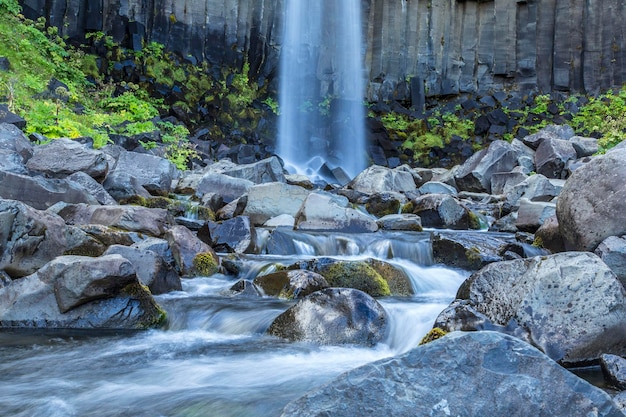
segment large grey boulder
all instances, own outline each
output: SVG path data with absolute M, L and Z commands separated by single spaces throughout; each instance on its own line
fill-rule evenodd
M 386 230 L 407 231 L 413 231 L 418 232 L 423 230 L 420 217 L 414 214 L 404 213 L 402 214 L 391 214 L 384 216 L 377 220 L 377 223 L 380 229 Z
M 439 315 L 434 325 L 449 330 L 471 330 L 494 329 L 513 334 L 533 344 L 553 359 L 564 364 L 579 364 L 597 360 L 602 353 L 626 354 L 626 291 L 614 274 L 596 255 L 586 252 L 567 252 L 549 256 L 495 263 L 489 265 L 475 273 L 462 284 L 453 303 Z
M 198 231 L 198 237 L 219 252 L 252 253 L 257 253 L 257 235 L 255 227 L 247 216 L 239 216 L 232 219 L 226 220 L 220 223 L 209 221 Z
M 16 153 L 20 156 L 22 163 L 26 163 L 32 156 L 34 152 L 33 146 L 21 130 L 13 124 L 5 123 L 0 123 L 0 149 L 7 150 Z
M 0 268 L 13 277 L 21 277 L 31 274 L 56 257 L 62 255 L 68 247 L 66 236 L 66 225 L 62 218 L 52 213 L 37 210 L 21 202 L 9 200 L 0 200 Z
M 229 168 L 225 168 L 222 173 L 231 177 L 245 179 L 257 184 L 273 182 L 286 182 L 283 168 L 279 158 L 273 156 L 250 164 L 238 165 Z
M 570 140 L 575 134 L 575 133 L 572 127 L 568 125 L 550 125 L 535 133 L 527 136 L 521 139 L 524 144 L 535 150 L 546 140 Z
M 162 323 L 165 318 L 165 312 L 156 304 L 149 291 L 139 284 L 131 264 L 119 255 L 113 255 L 100 258 L 65 256 L 57 258 L 32 275 L 17 279 L 8 285 L 0 289 L 0 328 L 39 328 L 122 329 L 142 329 L 156 326 Z
M 576 160 L 577 154 L 575 149 L 571 142 L 566 140 L 552 139 L 548 139 L 541 142 L 536 151 L 535 158 L 536 172 L 549 178 L 564 179 L 568 177 L 567 164 L 571 161 Z
M 494 173 L 501 172 L 509 172 L 517 165 L 518 153 L 508 142 L 499 140 L 491 143 L 489 147 L 476 153 L 457 169 L 455 175 L 456 185 L 459 190 L 474 192 L 491 192 L 491 177 Z
M 109 164 L 104 152 L 88 148 L 85 145 L 67 138 L 60 138 L 51 141 L 47 144 L 35 147 L 33 156 L 28 161 L 26 165 L 29 170 L 41 173 L 48 177 L 57 178 L 64 178 L 76 172 L 83 172 L 100 182 L 104 181 L 109 171 Z
M 423 227 L 436 228 L 463 229 L 475 228 L 476 224 L 472 224 L 470 210 L 453 197 L 447 194 L 426 194 L 411 201 L 413 207 L 412 213 L 419 216 Z
M 626 289 L 626 238 L 624 237 L 610 236 L 600 243 L 600 245 L 596 248 L 595 253 L 607 264 L 620 280 Z
M 164 237 L 168 242 L 175 262 L 181 275 L 186 276 L 191 276 L 202 275 L 204 271 L 200 271 L 194 263 L 196 256 L 200 254 L 205 254 L 211 258 L 213 263 L 217 265 L 218 260 L 217 256 L 211 247 L 199 239 L 197 236 L 184 226 L 174 226 L 168 230 Z
M 138 206 L 97 206 L 81 204 L 64 206 L 58 213 L 68 224 L 83 225 L 93 224 L 119 228 L 128 231 L 139 232 L 158 237 L 164 234 L 173 222 L 169 214 L 166 209 L 149 208 Z
M 562 187 L 555 185 L 553 181 L 541 174 L 537 174 L 530 176 L 521 182 L 516 184 L 504 187 L 503 191 L 506 196 L 506 202 L 513 207 L 519 207 L 520 201 L 523 197 L 530 201 L 550 201 L 559 195 Z
M 576 170 L 566 182 L 557 202 L 557 215 L 566 250 L 574 250 L 593 251 L 605 239 L 610 236 L 619 236 L 626 235 L 626 172 L 626 147 L 595 158 L 590 162 Z
M 301 230 L 318 231 L 349 232 L 359 233 L 360 232 L 374 232 L 378 230 L 378 226 L 374 218 L 353 208 L 349 207 L 349 203 L 346 197 L 331 194 L 326 192 L 319 191 L 308 194 L 296 216 L 295 229 Z
M 554 203 L 537 201 L 531 201 L 523 197 L 520 201 L 520 205 L 518 211 L 518 217 L 515 224 L 520 231 L 532 233 L 536 232 L 548 218 L 555 216 L 556 210 L 556 204 Z
M 254 280 L 254 284 L 263 290 L 265 295 L 291 299 L 298 299 L 303 298 L 312 293 L 329 287 L 328 283 L 322 275 L 312 271 L 298 269 L 294 270 L 280 271 L 264 275 L 257 276 Z
M 506 245 L 516 242 L 512 234 L 496 233 L 474 232 L 452 232 L 438 231 L 431 234 L 431 244 L 434 262 L 442 264 L 452 267 L 461 268 L 467 270 L 477 270 L 491 263 L 504 260 L 499 250 Z
M 578 158 L 582 158 L 593 155 L 599 151 L 598 139 L 593 138 L 589 137 L 573 136 L 569 140 L 576 151 Z
M 16 152 L 8 149 L 4 149 L 0 148 L 0 171 L 4 171 L 13 173 L 27 175 L 28 171 L 25 166 L 23 158 Z
M 88 191 L 100 204 L 105 205 L 113 205 L 117 204 L 116 200 L 106 191 L 102 185 L 93 178 L 86 173 L 80 171 L 69 175 L 66 179 L 69 181 L 76 183 L 80 185 Z
M 377 301 L 363 292 L 357 290 L 344 288 L 330 288 L 315 292 L 300 300 L 293 306 L 276 318 L 267 330 L 268 334 L 295 341 L 307 341 L 326 345 L 343 344 L 373 345 L 381 341 L 386 334 L 388 318 L 384 309 Z
M 284 214 L 290 215 L 295 217 L 310 192 L 303 187 L 277 182 L 272 182 L 263 184 L 255 185 L 249 188 L 247 202 L 243 214 L 249 217 L 252 223 L 256 225 L 261 225 L 268 220 L 279 215 Z
M 282 417 L 300 416 L 317 417 L 442 416 L 496 416 L 519 417 L 589 416 L 622 417 L 622 413 L 607 394 L 559 366 L 535 348 L 515 338 L 493 332 L 457 332 L 416 348 L 403 355 L 369 364 L 345 373 L 329 383 L 312 391 L 287 405 L 283 410 Z
M 113 245 L 107 249 L 104 255 L 119 255 L 128 260 L 132 265 L 140 282 L 148 287 L 151 293 L 155 295 L 173 291 L 177 291 L 182 289 L 180 278 L 172 266 L 167 263 L 160 255 L 153 251 L 149 250 L 143 250 L 136 247 L 132 247 L 120 245 Z
M 77 183 L 63 179 L 47 179 L 40 176 L 34 177 L 4 171 L 0 171 L 0 198 L 21 201 L 37 209 L 44 210 L 59 202 L 95 204 L 96 205 L 100 204 L 97 199 L 90 194 L 89 190 Z
M 403 193 L 417 190 L 414 175 L 410 170 L 403 166 L 393 169 L 377 165 L 372 165 L 356 176 L 346 187 L 365 194 L 372 194 L 384 192 L 398 192 Z
M 202 178 L 198 184 L 195 192 L 196 196 L 200 197 L 210 193 L 216 193 L 220 195 L 225 203 L 229 203 L 246 194 L 250 188 L 255 184 L 251 181 L 246 179 L 232 177 L 222 173 L 210 172 L 202 176 Z
M 165 195 L 171 191 L 173 180 L 178 178 L 179 172 L 174 164 L 169 161 L 169 160 L 148 154 L 143 154 L 116 149 L 119 153 L 114 167 L 110 172 L 106 180 L 103 185 L 113 198 L 119 200 L 137 195 L 145 196 L 144 190 L 153 195 Z

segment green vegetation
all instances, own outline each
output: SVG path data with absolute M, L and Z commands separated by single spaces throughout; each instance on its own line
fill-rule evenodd
M 319 272 L 327 281 L 331 287 L 341 287 L 357 289 L 362 291 L 373 297 L 389 296 L 391 293 L 389 285 L 378 272 L 365 262 L 353 261 L 355 262 L 336 262 L 324 268 Z
M 582 135 L 599 135 L 600 152 L 604 152 L 614 146 L 618 144 L 626 138 L 626 85 L 616 93 L 610 91 L 605 94 L 598 97 L 591 97 L 586 105 L 582 106 L 580 110 L 574 117 L 572 121 L 572 125 L 577 132 Z
M 436 328 L 431 329 L 423 338 L 419 344 L 419 345 L 423 345 L 431 342 L 440 338 L 441 338 L 447 334 L 448 332 L 438 327 L 434 327 Z
M 196 255 L 193 259 L 193 265 L 195 270 L 199 275 L 204 276 L 209 276 L 214 274 L 218 272 L 218 262 L 212 252 L 201 252 Z

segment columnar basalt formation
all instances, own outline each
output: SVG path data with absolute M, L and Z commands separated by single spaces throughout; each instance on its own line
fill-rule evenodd
M 622 0 L 372 0 L 363 0 L 366 69 L 369 79 L 368 98 L 409 100 L 412 92 L 423 90 L 427 96 L 483 93 L 503 89 L 524 90 L 594 92 L 623 84 L 626 80 L 626 3 Z M 28 17 L 45 16 L 66 35 L 79 39 L 88 31 L 102 31 L 131 46 L 140 44 L 141 39 L 163 43 L 170 49 L 193 61 L 204 60 L 217 68 L 222 65 L 234 66 L 247 58 L 253 74 L 262 81 L 274 79 L 277 71 L 284 15 L 284 0 L 185 0 L 176 2 L 159 0 L 26 0 L 21 2 Z

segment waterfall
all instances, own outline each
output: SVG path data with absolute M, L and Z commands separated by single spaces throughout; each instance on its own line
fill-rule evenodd
M 325 0 L 319 1 L 297 0 L 286 0 L 284 35 L 280 60 L 279 127 L 277 150 L 289 172 L 341 181 L 339 167 L 348 178 L 353 178 L 366 167 L 364 129 L 365 112 L 363 104 L 364 90 L 362 30 L 360 0 Z

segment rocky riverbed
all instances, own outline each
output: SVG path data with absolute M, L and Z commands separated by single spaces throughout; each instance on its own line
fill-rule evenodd
M 293 233 L 302 232 L 336 236 L 344 254 L 352 254 L 355 241 L 341 236 L 370 236 L 388 233 L 397 237 L 381 249 L 387 258 L 406 258 L 407 245 L 396 244 L 404 235 L 424 234 L 429 262 L 473 272 L 433 324 L 441 338 L 397 356 L 354 369 L 286 406 L 282 415 L 505 415 L 587 415 L 620 416 L 625 408 L 626 326 L 626 148 L 623 144 L 598 157 L 596 139 L 577 137 L 569 126 L 549 126 L 535 134 L 509 141 L 495 141 L 453 169 L 371 166 L 347 184 L 328 184 L 285 173 L 277 156 L 242 165 L 224 159 L 183 173 L 163 157 L 110 145 L 98 150 L 65 138 L 35 146 L 15 125 L 0 123 L 0 326 L 4 331 L 22 329 L 140 330 L 172 325 L 167 312 L 176 301 L 168 298 L 196 277 L 239 277 L 248 257 L 296 253 Z M 293 300 L 265 321 L 262 329 L 280 340 L 324 346 L 347 345 L 373 350 L 391 332 L 387 300 L 411 296 L 413 289 L 409 276 L 398 266 L 375 257 L 358 259 L 317 256 L 288 263 L 275 262 L 270 271 L 252 273 L 232 286 L 231 293 L 263 300 Z M 601 365 L 606 378 L 604 391 L 585 382 L 566 368 Z

